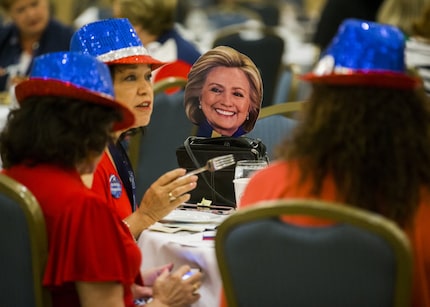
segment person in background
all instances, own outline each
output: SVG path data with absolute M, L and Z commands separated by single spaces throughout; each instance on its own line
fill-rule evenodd
M 380 23 L 390 24 L 399 28 L 408 36 L 412 34 L 413 28 L 413 23 L 422 13 L 423 9 L 426 5 L 430 3 L 430 0 L 384 0 L 379 9 L 376 17 L 376 21 Z
M 112 0 L 113 17 L 126 18 L 130 20 L 143 44 L 149 51 L 153 57 L 168 64 L 153 72 L 153 81 L 155 82 L 171 76 L 187 78 L 187 75 L 191 67 L 201 54 L 201 53 L 194 43 L 182 36 L 175 27 L 175 20 L 177 5 L 177 0 Z
M 81 306 L 106 307 L 134 306 L 132 288 L 133 283 L 142 284 L 140 273 L 141 254 L 126 224 L 106 206 L 104 200 L 84 185 L 80 176 L 94 171 L 114 131 L 127 129 L 134 121 L 134 115 L 126 106 L 114 100 L 112 83 L 107 66 L 92 57 L 78 53 L 59 52 L 36 56 L 30 78 L 16 85 L 16 95 L 20 108 L 13 109 L 0 136 L 0 152 L 3 163 L 3 173 L 23 184 L 34 194 L 42 209 L 46 223 L 49 251 L 42 284 L 50 290 L 53 307 Z M 200 297 L 192 292 L 199 283 L 198 274 L 182 281 L 182 276 L 190 269 L 187 265 L 171 274 L 166 270 L 155 281 L 153 301 L 147 306 L 185 306 Z M 187 300 L 183 300 L 181 292 L 187 290 Z
M 406 73 L 404 59 L 405 37 L 401 30 L 394 26 L 359 20 L 349 19 L 344 22 L 332 42 L 325 51 L 313 72 L 301 77 L 312 84 L 312 92 L 304 107 L 299 123 L 292 135 L 279 148 L 279 161 L 258 172 L 252 177 L 241 198 L 241 208 L 251 206 L 259 201 L 294 198 L 310 198 L 343 203 L 379 213 L 393 220 L 408 233 L 414 252 L 414 265 L 413 306 L 430 307 L 430 229 L 427 224 L 430 219 L 430 107 L 420 79 Z M 290 223 L 312 225 L 317 221 L 287 218 Z
M 261 106 L 263 91 L 263 86 L 260 72 L 250 58 L 234 49 L 226 46 L 218 46 L 208 51 L 199 58 L 193 66 L 188 76 L 188 80 L 185 90 L 184 102 L 186 114 L 191 121 L 199 127 L 197 135 L 211 137 L 213 133 L 225 136 L 240 136 L 252 130 L 258 117 Z
M 9 87 L 15 85 L 26 78 L 30 70 L 33 58 L 34 57 L 48 52 L 67 51 L 70 39 L 73 33 L 73 28 L 61 23 L 50 16 L 49 4 L 49 0 L 0 0 L 0 7 L 8 21 L 0 29 L 0 91 L 8 91 Z
M 406 44 L 406 52 L 405 54 L 407 66 L 417 72 L 423 80 L 427 95 L 430 95 L 430 4 L 427 4 L 423 10 L 421 16 L 414 21 L 412 25 L 412 32 Z
M 130 133 L 141 127 L 148 126 L 153 108 L 153 92 L 151 79 L 152 71 L 165 64 L 151 57 L 144 47 L 129 21 L 122 18 L 114 18 L 92 22 L 82 27 L 75 32 L 70 43 L 70 50 L 94 56 L 108 65 L 113 81 L 114 91 L 116 99 L 131 109 L 135 116 L 136 120 L 132 126 L 127 129 L 117 132 L 105 151 L 94 173 L 84 176 L 84 180 L 91 189 L 103 197 L 111 209 L 128 224 L 133 235 L 137 239 L 142 231 L 161 219 L 180 204 L 186 202 L 190 197 L 189 191 L 196 187 L 197 176 L 180 177 L 185 174 L 185 169 L 176 169 L 163 175 L 151 185 L 141 200 L 136 200 L 134 173 L 122 140 Z M 152 296 L 152 286 L 156 276 L 165 268 L 172 269 L 172 264 L 167 265 L 143 273 L 145 288 L 139 288 L 142 296 L 148 297 Z
M 352 18 L 357 18 L 371 21 L 375 21 L 378 10 L 384 0 L 351 0 L 347 1 L 341 0 L 326 0 L 319 17 L 315 32 L 312 39 L 312 43 L 316 45 L 321 50 L 325 49 L 336 34 L 339 26 L 345 19 Z

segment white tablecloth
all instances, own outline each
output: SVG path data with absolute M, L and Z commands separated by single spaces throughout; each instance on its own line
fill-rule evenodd
M 201 299 L 192 306 L 195 307 L 215 307 L 219 306 L 220 291 L 222 285 L 217 265 L 213 240 L 203 240 L 203 233 L 191 233 L 182 231 L 174 234 L 147 230 L 139 236 L 138 245 L 142 251 L 143 257 L 142 270 L 166 264 L 171 262 L 174 263 L 174 269 L 186 263 L 192 267 L 200 268 L 204 275 L 202 285 L 199 291 L 201 295 Z

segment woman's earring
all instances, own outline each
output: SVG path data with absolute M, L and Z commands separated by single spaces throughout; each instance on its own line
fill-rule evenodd
M 202 109 L 202 107 L 200 103 L 198 107 L 200 109 Z
M 249 112 L 246 118 L 246 120 L 249 120 Z

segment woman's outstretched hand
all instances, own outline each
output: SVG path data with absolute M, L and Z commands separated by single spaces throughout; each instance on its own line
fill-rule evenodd
M 198 178 L 196 175 L 181 177 L 186 174 L 186 169 L 178 168 L 164 174 L 153 183 L 145 193 L 136 212 L 135 212 L 124 220 L 130 225 L 130 230 L 136 238 L 140 235 L 141 231 L 147 228 L 161 219 L 181 204 L 189 200 L 190 196 L 189 192 L 196 187 Z

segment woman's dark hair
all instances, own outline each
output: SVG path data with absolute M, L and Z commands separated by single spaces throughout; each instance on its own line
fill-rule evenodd
M 0 151 L 3 167 L 7 168 L 20 163 L 31 165 L 46 163 L 54 164 L 68 168 L 74 167 L 91 153 L 102 153 L 107 144 L 111 139 L 113 122 L 121 120 L 121 114 L 115 109 L 97 104 L 68 98 L 54 97 L 33 97 L 23 102 L 20 108 L 12 110 L 8 116 L 7 123 L 0 135 Z
M 324 179 L 331 175 L 339 192 L 338 199 L 352 205 L 380 213 L 404 225 L 410 220 L 419 202 L 420 188 L 430 188 L 430 114 L 427 98 L 422 90 L 412 91 L 381 88 L 315 85 L 310 100 L 306 104 L 301 121 L 290 140 L 285 140 L 281 154 L 286 160 L 295 159 L 299 160 L 303 181 L 309 176 L 313 177 L 314 187 L 313 192 L 317 197 L 321 192 Z
M 430 40 L 430 3 L 428 3 L 423 9 L 422 7 L 422 12 L 420 16 L 416 19 L 414 21 L 412 24 L 412 35 L 417 36 L 419 36 L 428 40 Z

